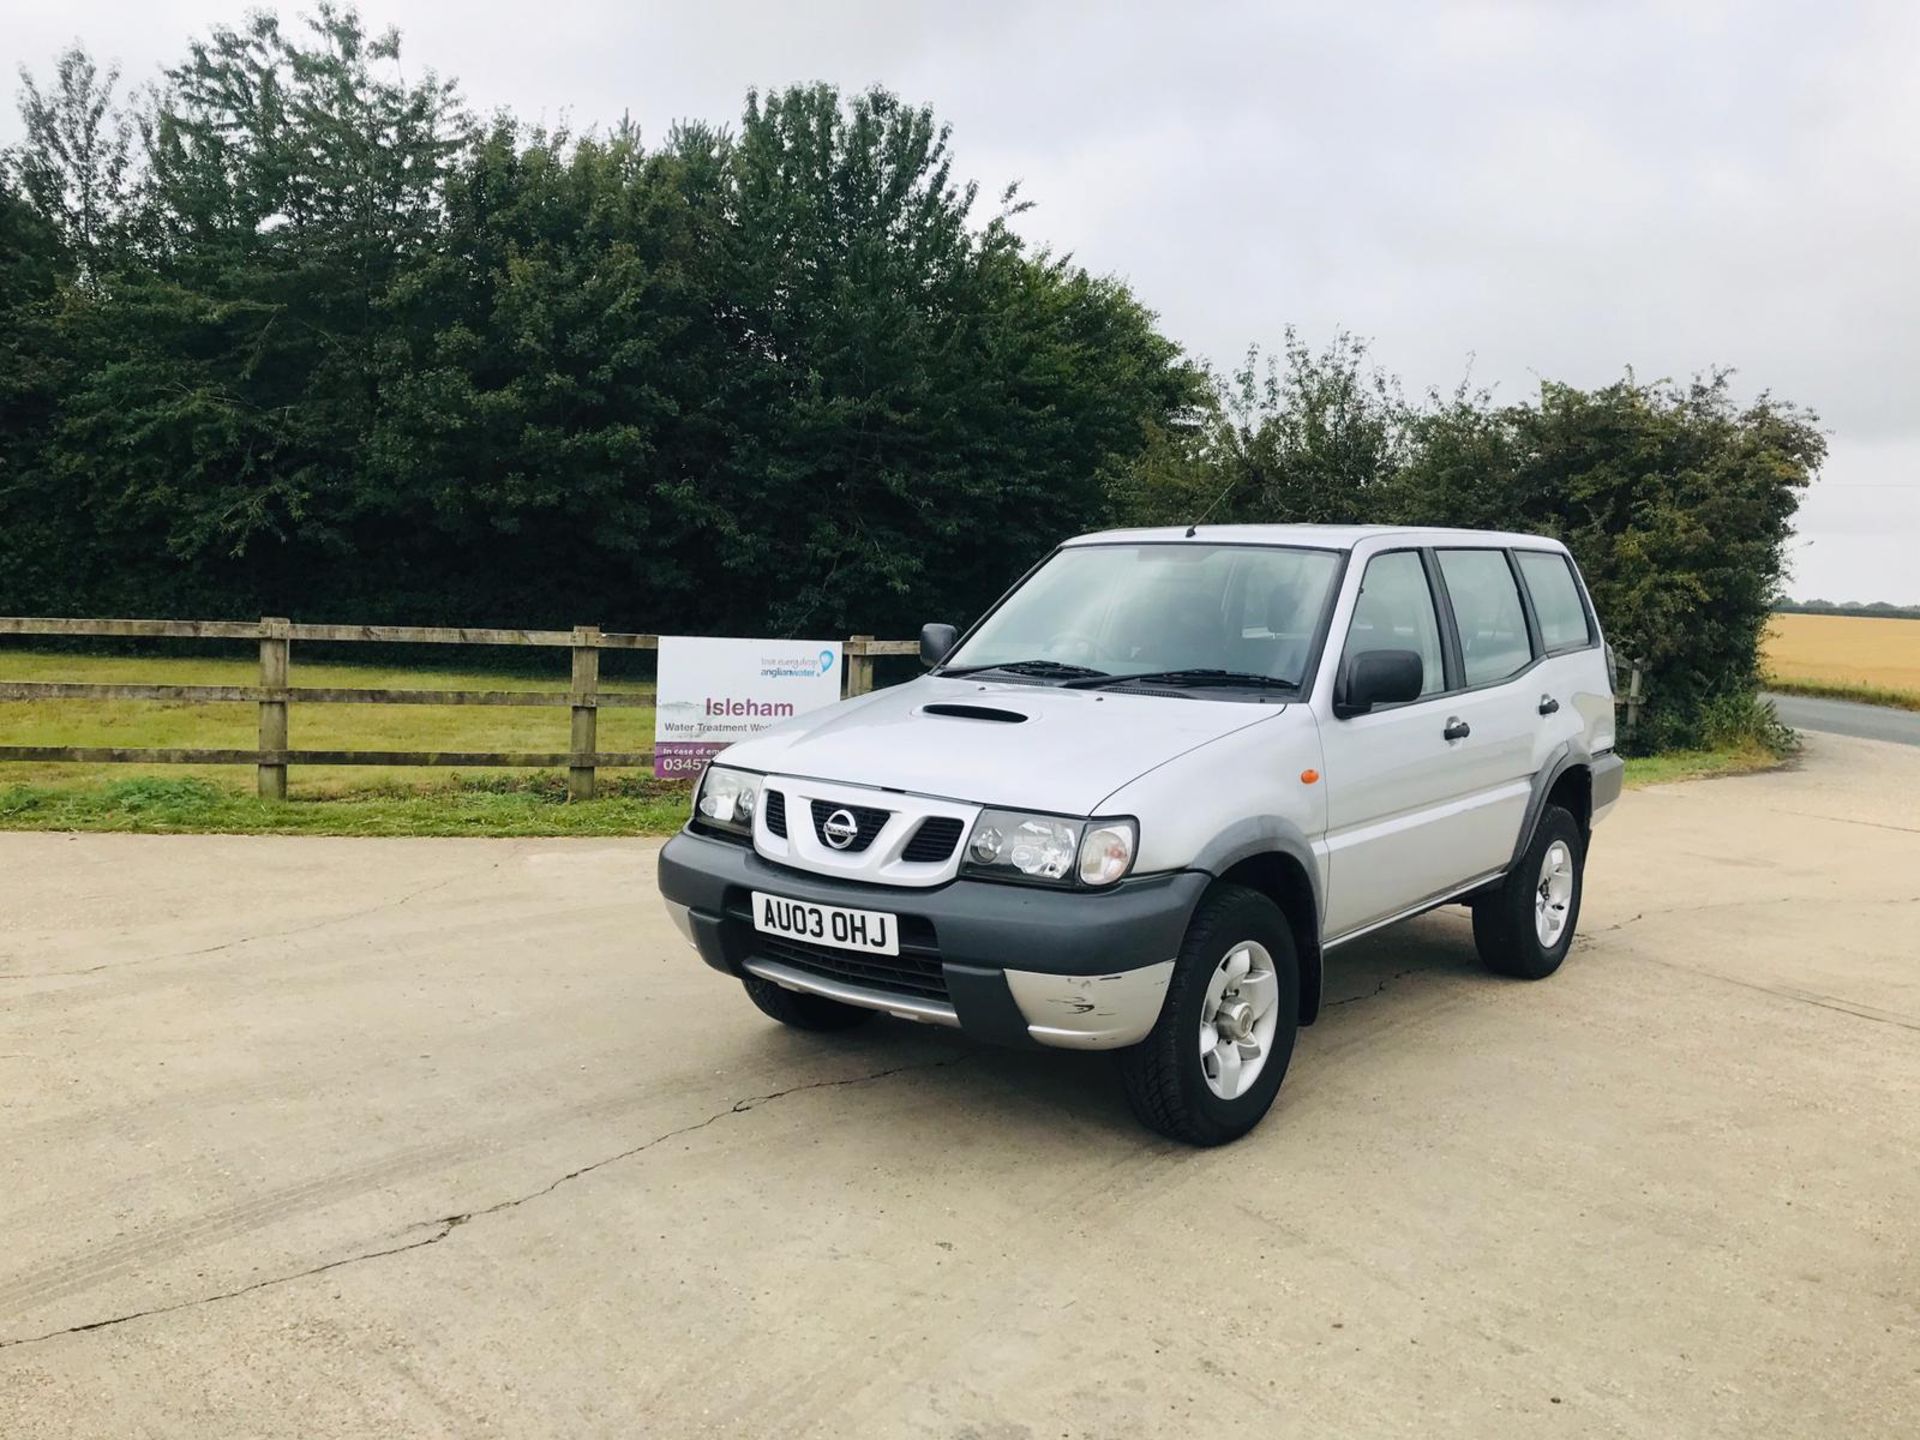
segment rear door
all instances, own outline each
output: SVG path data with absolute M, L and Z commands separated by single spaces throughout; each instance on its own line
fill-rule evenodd
M 1516 549 L 1513 554 L 1525 586 L 1544 663 L 1539 668 L 1542 762 L 1550 762 L 1566 744 L 1583 760 L 1614 745 L 1613 703 L 1598 625 L 1568 556 L 1557 551 Z
M 1510 862 L 1536 774 L 1544 762 L 1540 655 L 1514 563 L 1503 548 L 1443 547 L 1435 551 L 1449 641 L 1458 665 L 1458 691 L 1446 698 L 1449 723 L 1457 739 L 1451 742 L 1465 801 L 1465 818 L 1454 834 L 1463 878 L 1477 878 L 1501 870 Z

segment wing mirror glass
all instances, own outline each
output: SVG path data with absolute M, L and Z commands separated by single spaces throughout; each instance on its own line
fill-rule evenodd
M 1422 657 L 1414 650 L 1382 649 L 1363 652 L 1352 656 L 1347 661 L 1340 691 L 1334 708 L 1337 716 L 1345 718 L 1367 713 L 1380 705 L 1405 703 L 1419 698 L 1425 681 Z
M 923 624 L 920 634 L 920 660 L 924 667 L 931 668 L 939 664 L 953 650 L 958 638 L 957 628 L 951 624 L 937 623 Z

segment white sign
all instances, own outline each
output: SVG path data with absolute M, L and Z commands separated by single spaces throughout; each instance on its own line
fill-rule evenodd
M 842 648 L 840 642 L 661 636 L 658 642 L 657 690 L 654 765 L 656 778 L 682 778 L 697 775 L 718 751 L 784 720 L 833 704 L 841 698 Z

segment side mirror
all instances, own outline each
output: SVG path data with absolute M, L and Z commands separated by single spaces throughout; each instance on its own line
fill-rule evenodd
M 1424 667 L 1420 654 L 1411 650 L 1383 649 L 1358 653 L 1347 661 L 1333 710 L 1337 717 L 1346 718 L 1367 713 L 1379 705 L 1409 702 L 1419 698 L 1424 683 Z
M 959 631 L 952 624 L 930 623 L 923 625 L 920 635 L 920 659 L 923 667 L 931 668 L 939 664 L 956 646 Z

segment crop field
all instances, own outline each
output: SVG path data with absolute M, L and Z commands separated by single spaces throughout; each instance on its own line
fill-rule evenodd
M 1779 614 L 1772 618 L 1764 649 L 1764 663 L 1776 688 L 1801 693 L 1823 695 L 1920 709 L 1920 620 L 1807 614 Z

